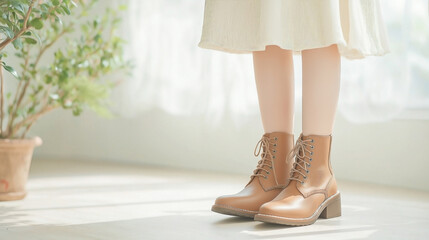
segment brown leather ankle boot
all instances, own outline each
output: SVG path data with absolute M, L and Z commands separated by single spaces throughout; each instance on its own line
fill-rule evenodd
M 301 133 L 288 160 L 290 161 L 295 156 L 295 161 L 290 176 L 288 186 L 273 200 L 262 205 L 254 219 L 259 221 L 273 223 L 288 225 L 306 225 L 314 223 L 319 217 L 326 218 L 341 216 L 341 203 L 340 196 L 330 162 L 330 154 L 332 139 L 332 135 L 313 135 L 305 136 Z
M 282 132 L 274 132 L 264 134 L 257 144 L 254 153 L 258 157 L 262 147 L 262 154 L 257 166 L 244 189 L 236 194 L 222 196 L 217 198 L 212 208 L 212 211 L 224 214 L 253 218 L 258 212 L 261 205 L 275 198 L 287 185 L 289 181 L 289 173 L 293 163 L 287 163 L 287 154 L 293 149 L 294 135 Z M 255 152 L 259 145 L 258 153 Z

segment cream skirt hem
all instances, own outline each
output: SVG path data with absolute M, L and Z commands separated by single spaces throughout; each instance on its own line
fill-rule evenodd
M 298 54 L 303 50 L 326 47 L 337 43 L 341 56 L 351 59 L 357 59 L 369 56 L 382 56 L 390 51 L 385 27 L 382 20 L 380 6 L 378 0 L 250 0 L 205 0 L 204 19 L 201 38 L 198 47 L 232 53 L 242 54 L 257 51 L 263 51 L 267 45 L 276 45 L 281 48 L 291 50 Z

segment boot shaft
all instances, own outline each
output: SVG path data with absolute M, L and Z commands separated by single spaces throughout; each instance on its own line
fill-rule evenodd
M 291 174 L 292 179 L 299 179 L 294 181 L 298 190 L 305 196 L 320 192 L 328 195 L 332 192 L 336 193 L 336 184 L 330 160 L 332 139 L 332 135 L 311 135 L 305 136 L 301 133 L 297 141 L 297 145 L 301 145 L 300 149 L 295 160 L 294 169 Z

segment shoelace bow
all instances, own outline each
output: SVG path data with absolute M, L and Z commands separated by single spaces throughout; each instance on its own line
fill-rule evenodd
M 288 162 L 295 157 L 295 161 L 291 170 L 289 180 L 295 180 L 303 184 L 309 172 L 308 168 L 312 165 L 311 164 L 313 152 L 306 147 L 308 147 L 313 150 L 314 146 L 309 143 L 313 143 L 314 141 L 313 139 L 309 139 L 303 140 L 300 137 L 296 142 L 295 146 L 294 147 L 288 155 L 287 159 L 287 163 Z M 310 156 L 307 156 L 306 152 L 310 152 Z M 300 179 L 300 174 L 303 178 L 303 180 Z M 306 161 L 306 158 L 308 158 L 308 161 Z M 297 176 L 294 174 L 297 173 Z
M 263 136 L 258 142 L 255 147 L 254 152 L 254 154 L 257 158 L 260 154 L 262 149 L 264 150 L 263 151 L 261 155 L 261 159 L 258 162 L 258 164 L 251 177 L 258 177 L 260 176 L 266 178 L 268 177 L 260 172 L 265 171 L 266 175 L 270 173 L 267 169 L 263 168 L 266 166 L 271 169 L 272 169 L 272 160 L 273 156 L 270 150 L 270 145 L 271 143 L 269 137 Z M 256 153 L 256 149 L 258 148 L 259 145 L 258 153 Z

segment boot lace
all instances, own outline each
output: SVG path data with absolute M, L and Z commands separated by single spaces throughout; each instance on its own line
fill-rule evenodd
M 276 156 L 271 153 L 271 144 L 275 147 L 278 145 L 276 143 L 272 143 L 270 138 L 265 136 L 263 136 L 258 142 L 255 147 L 254 152 L 255 157 L 259 156 L 262 150 L 261 158 L 258 162 L 258 164 L 256 168 L 251 176 L 251 178 L 256 177 L 262 177 L 267 178 L 267 176 L 270 172 L 264 167 L 268 167 L 269 169 L 273 169 L 273 160 Z M 259 146 L 258 152 L 256 154 L 256 151 Z M 273 152 L 276 152 L 275 148 L 274 150 L 273 148 Z M 277 140 L 277 137 L 275 137 L 274 140 Z M 262 174 L 265 172 L 267 175 Z
M 308 149 L 312 149 L 315 147 L 310 143 L 314 143 L 314 139 L 308 139 L 302 140 L 300 136 L 296 142 L 295 146 L 289 153 L 287 158 L 287 162 L 288 162 L 295 157 L 295 162 L 294 160 L 293 166 L 291 170 L 289 180 L 295 180 L 303 184 L 306 179 L 309 172 L 309 168 L 311 165 L 313 151 Z M 306 154 L 308 151 L 309 155 Z M 302 179 L 299 177 L 302 176 Z

